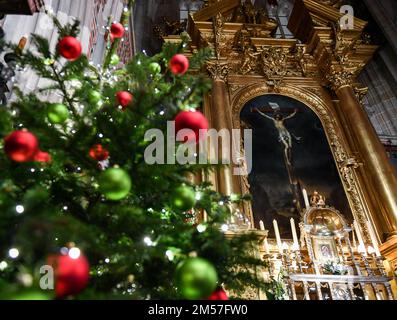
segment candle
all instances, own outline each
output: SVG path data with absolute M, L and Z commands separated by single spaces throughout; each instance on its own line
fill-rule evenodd
M 306 189 L 302 189 L 302 191 L 304 199 L 306 209 L 308 209 L 310 206 L 308 196 Z
M 266 236 L 264 240 L 264 247 L 266 254 L 270 254 L 269 247 L 267 236 Z M 264 223 L 261 219 L 259 223 L 260 227 L 260 230 L 265 231 L 265 228 Z
M 293 246 L 294 250 L 299 250 L 299 245 L 296 229 L 295 223 L 293 218 L 291 218 L 290 221 L 292 233 L 293 239 Z
M 369 252 L 367 253 L 371 255 L 375 253 L 375 249 L 371 246 L 368 246 L 367 251 Z
M 357 248 L 357 245 L 355 236 L 354 225 L 350 226 L 352 227 L 352 235 L 353 247 L 356 248 Z
M 267 236 L 264 240 L 264 247 L 266 254 L 269 254 L 270 253 L 268 241 Z
M 280 235 L 277 221 L 274 218 L 273 223 L 273 225 L 276 238 L 277 245 L 280 253 L 282 253 L 282 246 L 281 239 Z
M 358 247 L 358 252 L 363 254 L 365 256 L 367 255 L 365 246 L 360 244 Z
M 372 245 L 373 243 L 373 248 L 377 257 L 380 257 L 381 255 L 379 248 L 377 239 L 372 224 L 367 221 L 367 224 L 369 232 L 371 239 Z
M 353 223 L 354 225 L 354 229 L 355 229 L 359 244 L 359 252 L 366 252 L 364 242 L 359 228 L 358 224 L 356 220 L 355 219 Z

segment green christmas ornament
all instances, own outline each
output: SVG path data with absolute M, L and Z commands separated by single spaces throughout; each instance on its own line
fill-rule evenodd
M 116 201 L 125 198 L 128 194 L 131 188 L 132 183 L 130 178 L 127 172 L 122 169 L 118 168 L 112 168 L 105 171 L 100 175 L 99 180 L 99 190 L 107 199 Z
M 60 124 L 66 121 L 69 117 L 69 112 L 67 107 L 63 104 L 59 103 L 54 103 L 56 104 L 51 104 L 48 109 L 47 116 L 49 121 L 53 124 Z
M 118 65 L 120 62 L 120 58 L 117 54 L 113 54 L 111 57 L 110 62 L 111 65 Z
M 182 297 L 191 300 L 206 299 L 214 292 L 217 287 L 218 277 L 217 273 L 213 265 L 205 259 L 199 258 L 189 258 L 179 265 L 176 271 L 176 284 Z
M 24 290 L 23 292 L 17 293 L 8 297 L 8 299 L 13 300 L 22 300 L 26 301 L 35 300 L 49 300 L 53 298 L 50 294 L 43 291 L 37 290 Z
M 157 62 L 153 62 L 149 64 L 149 71 L 153 74 L 155 75 L 161 73 L 161 68 L 160 64 L 157 63 Z
M 97 104 L 102 98 L 101 93 L 93 89 L 90 89 L 87 96 L 88 100 L 89 103 L 93 104 Z
M 192 208 L 196 203 L 195 192 L 191 187 L 184 185 L 182 185 L 175 189 L 171 197 L 171 202 L 173 207 L 181 210 L 186 211 Z

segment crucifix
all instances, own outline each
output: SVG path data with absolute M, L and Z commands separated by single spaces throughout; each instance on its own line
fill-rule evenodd
M 284 117 L 284 113 L 290 112 L 290 109 L 285 110 L 281 109 L 278 105 L 273 103 L 268 103 L 272 108 L 251 108 L 251 112 L 256 112 L 265 118 L 273 121 L 274 125 L 278 132 L 279 136 L 279 140 L 284 146 L 284 154 L 287 166 L 287 167 L 292 165 L 292 137 L 294 137 L 297 141 L 301 141 L 301 137 L 298 137 L 290 133 L 284 124 L 285 121 L 294 117 L 298 113 L 298 109 L 295 109 L 294 112 Z M 273 112 L 273 117 L 269 116 L 264 112 Z
M 301 212 L 301 190 L 300 184 L 295 177 L 292 158 L 292 138 L 299 142 L 301 138 L 294 135 L 294 134 L 289 132 L 285 125 L 285 121 L 294 118 L 300 111 L 296 108 L 292 113 L 290 109 L 281 109 L 277 103 L 269 103 L 269 107 L 251 108 L 251 112 L 255 112 L 259 114 L 266 119 L 272 121 L 278 133 L 278 138 L 279 142 L 283 145 L 284 152 L 284 156 L 283 156 L 288 175 L 290 180 L 291 190 L 294 195 L 295 203 L 298 212 Z M 268 115 L 270 112 L 272 116 Z

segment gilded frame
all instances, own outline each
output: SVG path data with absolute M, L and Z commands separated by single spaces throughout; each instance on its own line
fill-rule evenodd
M 327 237 L 313 236 L 312 238 L 314 254 L 317 261 L 321 263 L 325 263 L 329 261 L 333 261 L 337 262 L 339 261 L 337 248 L 334 239 L 331 237 Z M 322 249 L 323 247 L 328 248 L 329 252 L 329 256 L 327 257 Z
M 332 101 L 327 92 L 320 84 L 316 84 L 315 80 L 312 81 L 304 78 L 286 80 L 277 84 L 276 88 L 266 83 L 262 77 L 250 77 L 239 76 L 235 77 L 229 77 L 229 84 L 230 104 L 232 115 L 233 128 L 240 128 L 240 113 L 245 104 L 257 97 L 268 94 L 277 94 L 287 96 L 301 102 L 311 109 L 319 118 L 322 124 L 336 164 L 354 219 L 359 223 L 364 236 L 368 241 L 370 238 L 366 222 L 369 216 L 369 209 L 362 191 L 360 185 L 356 172 L 357 166 L 351 164 L 356 163 L 356 159 L 352 156 L 348 146 L 341 126 L 336 115 Z M 251 204 L 246 204 L 244 209 L 247 216 L 251 219 L 253 225 L 253 214 Z M 241 186 L 246 185 L 247 176 L 241 176 Z M 242 187 L 241 193 L 249 192 Z

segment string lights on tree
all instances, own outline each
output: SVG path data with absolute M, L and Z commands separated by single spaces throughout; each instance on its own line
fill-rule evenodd
M 48 39 L 32 34 L 32 50 L 21 52 L 16 62 L 23 68 L 28 67 L 50 84 L 44 91 L 57 93 L 61 98 L 59 102 L 47 101 L 44 96 L 15 89 L 16 100 L 6 108 L 0 108 L 0 133 L 4 146 L 0 151 L 0 175 L 5 178 L 0 183 L 0 212 L 4 213 L 0 227 L 0 246 L 7 254 L 0 257 L 0 272 L 8 270 L 0 285 L 0 298 L 31 297 L 37 299 L 86 297 L 176 299 L 227 299 L 221 285 L 241 293 L 247 285 L 264 286 L 263 280 L 242 270 L 266 266 L 262 260 L 251 256 L 249 252 L 256 235 L 248 233 L 230 240 L 226 234 L 232 214 L 231 205 L 242 205 L 244 197 L 220 195 L 206 182 L 195 184 L 186 177 L 214 169 L 211 165 L 150 165 L 145 162 L 145 150 L 148 144 L 145 133 L 154 127 L 166 133 L 167 121 L 176 121 L 177 131 L 191 129 L 197 142 L 200 130 L 208 130 L 208 119 L 200 110 L 202 98 L 209 88 L 208 80 L 191 72 L 190 67 L 198 68 L 212 56 L 211 49 L 202 49 L 191 55 L 188 38 L 183 36 L 180 43 L 165 43 L 162 51 L 153 57 L 140 53 L 124 65 L 115 56 L 126 34 L 133 1 L 129 0 L 118 21 L 109 18 L 107 48 L 103 64 L 93 65 L 84 53 L 77 22 L 64 25 L 52 15 L 59 36 L 55 51 L 51 51 Z M 43 292 L 38 281 L 28 281 L 29 276 L 40 276 L 35 274 L 20 275 L 16 271 L 20 269 L 39 270 L 45 264 L 54 269 L 55 291 Z M 233 267 L 242 272 L 241 278 L 230 276 Z M 14 289 L 12 285 L 19 279 L 26 278 Z M 196 219 L 205 214 L 204 222 Z M 177 146 L 169 154 L 175 154 Z

